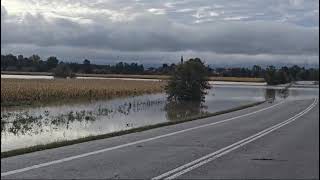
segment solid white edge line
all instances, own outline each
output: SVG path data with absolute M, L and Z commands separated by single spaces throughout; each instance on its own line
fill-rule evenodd
M 180 176 L 188 172 L 212 161 L 228 153 L 245 145 L 262 137 L 284 126 L 294 121 L 306 113 L 303 113 L 303 114 L 297 117 L 296 118 L 286 122 L 283 124 L 279 125 L 268 131 L 263 133 L 258 136 L 252 138 L 245 142 L 235 146 L 230 149 L 227 150 L 221 153 L 211 157 L 201 162 L 179 172 L 164 179 L 175 179 L 175 178 Z
M 116 146 L 107 148 L 78 155 L 72 156 L 65 158 L 61 159 L 38 164 L 23 168 L 9 171 L 1 173 L 1 177 L 2 177 L 23 172 L 48 166 L 65 162 L 97 154 L 109 151 L 126 147 L 138 144 L 155 140 L 162 138 L 167 137 L 186 132 L 193 130 L 211 126 L 222 123 L 234 120 L 239 118 L 244 117 L 264 111 L 270 109 L 279 105 L 283 104 L 285 101 L 280 101 L 280 102 L 271 106 L 252 112 L 238 116 L 219 121 L 190 128 L 170 133 L 154 137 L 141 140 Z
M 317 105 L 318 100 L 319 99 L 315 98 L 314 102 L 308 107 L 306 109 L 285 121 L 268 128 L 247 138 L 246 138 L 226 147 L 214 152 L 204 156 L 191 162 L 186 164 L 153 178 L 151 179 L 173 179 L 184 174 L 209 162 L 230 152 L 243 146 L 264 136 L 288 124 L 294 121 L 300 117 L 307 113 L 314 107 Z
M 188 172 L 212 161 L 228 153 L 245 145 L 262 137 L 290 123 L 294 121 L 306 113 L 303 113 L 303 114 L 297 117 L 296 118 L 286 122 L 285 123 L 278 126 L 264 133 L 259 135 L 259 136 L 254 137 L 245 142 L 238 145 L 221 153 L 211 157 L 192 166 L 166 178 L 164 179 L 175 179 L 175 178 L 180 176 Z M 310 108 L 309 110 L 311 110 Z
M 229 149 L 230 148 L 244 142 L 245 141 L 249 140 L 249 139 L 259 135 L 263 133 L 276 126 L 280 125 L 293 118 L 299 115 L 305 111 L 312 106 L 315 101 L 308 107 L 308 108 L 297 114 L 293 117 L 283 122 L 268 128 L 256 134 L 244 139 L 232 144 L 217 151 L 213 153 L 209 154 L 191 162 L 177 168 L 167 172 L 161 175 L 154 178 L 152 179 L 160 179 L 165 177 L 175 172 L 179 171 L 188 166 L 192 166 L 192 165 L 208 158 L 213 155 L 217 154 Z

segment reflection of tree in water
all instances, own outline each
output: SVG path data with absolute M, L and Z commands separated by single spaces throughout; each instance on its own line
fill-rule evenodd
M 273 103 L 275 101 L 276 93 L 275 89 L 269 89 L 267 88 L 265 92 L 265 100 L 270 103 Z
M 276 93 L 278 96 L 279 97 L 283 99 L 287 98 L 289 95 L 289 90 L 288 88 L 284 88 L 279 90 L 273 89 L 266 89 L 265 94 L 265 100 L 271 103 L 273 103 L 274 102 L 276 98 Z
M 44 111 L 41 115 L 31 114 L 28 112 L 18 112 L 14 113 L 10 112 L 6 113 L 1 113 L 1 133 L 9 133 L 15 135 L 36 135 L 44 132 L 45 131 L 58 130 L 56 129 L 62 128 L 69 129 L 71 124 L 76 122 L 79 123 L 86 123 L 83 125 L 96 121 L 100 117 L 111 119 L 116 115 L 121 115 L 128 116 L 132 113 L 149 110 L 150 107 L 164 103 L 166 101 L 158 99 L 160 100 L 132 101 L 134 102 L 124 103 L 114 107 L 100 106 L 96 109 L 92 111 L 91 110 L 71 111 L 67 113 L 56 115 L 50 115 L 50 111 Z
M 289 95 L 289 88 L 285 88 L 278 91 L 279 92 L 279 96 L 284 99 L 286 99 Z
M 171 121 L 177 121 L 192 117 L 199 115 L 208 113 L 209 112 L 205 111 L 207 107 L 203 106 L 204 105 L 200 102 L 170 102 L 166 104 L 165 108 L 167 119 Z
M 6 124 L 5 122 L 1 120 L 1 133 L 5 130 L 6 126 L 5 128 Z

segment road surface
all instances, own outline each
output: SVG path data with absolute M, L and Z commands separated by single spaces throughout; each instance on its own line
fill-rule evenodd
M 1 160 L 1 179 L 41 178 L 60 179 L 80 178 L 87 179 L 122 179 L 126 178 L 161 179 L 187 178 L 196 179 L 202 178 L 215 179 L 226 178 L 230 179 L 267 178 L 287 179 L 300 178 L 304 179 L 319 178 L 319 110 L 318 99 L 308 99 L 304 100 L 288 100 L 271 103 L 266 103 L 243 110 L 213 117 L 166 127 L 159 128 L 112 138 L 94 141 L 43 151 L 7 158 Z

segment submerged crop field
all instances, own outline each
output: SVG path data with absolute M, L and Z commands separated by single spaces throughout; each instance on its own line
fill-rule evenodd
M 1 84 L 2 101 L 19 103 L 23 101 L 36 102 L 47 102 L 51 99 L 55 104 L 41 104 L 33 106 L 14 106 L 10 107 L 1 105 L 1 157 L 10 156 L 42 149 L 58 147 L 64 145 L 92 140 L 135 131 L 166 124 L 174 124 L 188 119 L 197 118 L 229 111 L 250 106 L 257 103 L 263 102 L 268 99 L 275 101 L 287 98 L 312 98 L 318 95 L 318 91 L 301 88 L 291 89 L 286 89 L 257 86 L 233 85 L 234 86 L 214 85 L 207 93 L 205 103 L 188 103 L 178 104 L 168 102 L 163 87 L 166 83 L 162 81 L 125 80 L 71 79 L 38 80 L 20 79 L 2 79 Z M 85 99 L 73 103 L 72 99 Z M 13 98 L 8 101 L 8 97 Z
M 123 97 L 162 92 L 164 88 L 165 82 L 157 81 L 136 81 L 101 79 L 94 80 L 82 79 L 56 79 L 52 80 L 40 79 L 35 80 L 33 79 L 1 79 L 1 106 L 35 104 L 40 103 L 45 104 L 52 101 L 61 101 L 83 99 L 107 99 L 117 97 Z

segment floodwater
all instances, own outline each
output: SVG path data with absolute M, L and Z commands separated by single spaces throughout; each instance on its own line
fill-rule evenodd
M 1 74 L 1 78 L 8 79 L 54 79 L 54 76 L 42 75 L 13 75 Z M 123 78 L 99 77 L 83 77 L 79 76 L 74 78 L 79 79 L 89 79 L 93 80 L 98 79 L 111 79 L 111 80 L 115 79 L 138 81 L 162 81 L 159 79 L 153 79 L 147 78 L 149 79 L 139 78 Z M 211 81 L 210 84 L 217 85 L 223 84 L 224 85 L 254 85 L 259 86 L 268 85 L 264 82 L 235 82 L 217 81 Z
M 8 79 L 55 79 L 55 77 L 54 76 L 44 75 L 11 75 L 1 74 L 1 78 Z M 83 77 L 79 76 L 74 78 L 79 79 L 89 79 L 93 80 L 98 79 L 119 79 L 124 80 L 141 81 L 162 81 L 158 79 L 153 79 L 133 78 L 117 78 L 95 77 Z
M 231 86 L 223 85 L 216 85 L 207 93 L 206 100 L 203 104 L 189 103 L 184 103 L 183 105 L 167 103 L 165 94 L 160 93 L 156 94 L 106 100 L 77 103 L 75 104 L 53 105 L 38 107 L 19 107 L 1 108 L 1 152 L 42 144 L 45 144 L 59 141 L 76 139 L 93 135 L 97 135 L 120 131 L 129 129 L 171 121 L 178 121 L 187 117 L 202 114 L 216 112 L 267 99 L 271 102 L 285 99 L 289 100 L 296 99 L 310 99 L 319 96 L 319 88 L 292 88 L 285 90 L 274 87 L 245 86 L 235 85 Z
M 1 74 L 1 78 L 10 79 L 54 79 L 54 77 L 53 76 L 41 75 L 13 75 Z

